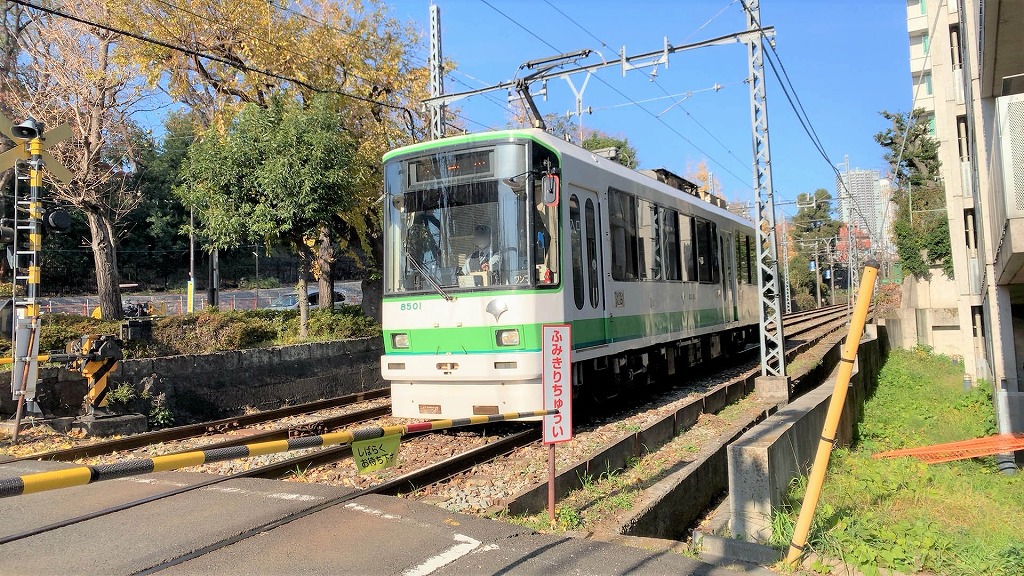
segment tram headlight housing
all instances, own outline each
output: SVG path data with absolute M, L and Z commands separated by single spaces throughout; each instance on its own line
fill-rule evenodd
M 518 329 L 504 329 L 496 331 L 496 341 L 499 346 L 520 346 L 520 335 Z
M 409 349 L 409 338 L 407 333 L 393 333 L 391 336 L 392 344 L 393 348 L 398 349 Z

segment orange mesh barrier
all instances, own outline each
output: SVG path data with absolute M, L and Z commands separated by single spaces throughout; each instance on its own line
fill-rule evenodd
M 1021 450 L 1024 450 L 1024 433 L 1014 433 L 997 435 L 978 439 L 967 440 L 921 447 L 887 451 L 873 455 L 874 458 L 892 458 L 908 456 L 917 458 L 929 464 L 965 459 Z

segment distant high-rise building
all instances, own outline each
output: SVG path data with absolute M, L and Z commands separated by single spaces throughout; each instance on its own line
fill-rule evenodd
M 883 197 L 883 189 L 881 179 L 878 170 L 853 169 L 848 172 L 840 172 L 836 179 L 836 197 L 838 201 L 838 211 L 841 220 L 863 230 L 867 231 L 876 242 L 879 237 L 886 201 Z

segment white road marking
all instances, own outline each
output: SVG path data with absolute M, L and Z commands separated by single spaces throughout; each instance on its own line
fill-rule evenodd
M 428 559 L 419 565 L 404 571 L 402 576 L 426 576 L 460 558 L 472 552 L 480 546 L 481 542 L 470 537 L 460 534 L 454 534 L 453 537 L 459 543 L 449 548 L 443 552 Z
M 391 520 L 394 519 L 401 519 L 401 516 L 389 514 L 377 509 L 365 506 L 354 502 L 351 502 L 345 505 L 345 508 L 351 509 L 371 515 Z
M 278 500 L 297 501 L 307 502 L 310 501 L 320 501 L 324 499 L 323 497 L 303 494 L 284 492 L 269 492 L 250 490 L 229 486 L 208 486 L 199 490 L 219 492 L 230 494 L 237 494 L 245 496 L 255 496 Z M 130 477 L 117 480 L 146 484 L 157 485 L 164 485 L 180 487 L 188 486 L 189 484 L 165 479 L 161 479 L 142 477 Z

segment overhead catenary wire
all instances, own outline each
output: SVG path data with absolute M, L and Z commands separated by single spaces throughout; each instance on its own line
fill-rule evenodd
M 783 68 L 781 58 L 773 43 L 761 32 L 763 38 L 769 50 L 763 52 L 764 58 L 769 64 L 790 107 L 794 112 L 801 126 L 817 151 L 827 163 L 842 184 L 851 206 L 860 216 L 865 229 L 871 237 L 876 237 L 867 222 L 868 218 L 861 209 L 857 200 L 850 191 L 846 181 L 826 152 L 805 110 L 802 114 L 803 107 L 795 102 L 796 94 L 795 86 L 790 83 L 787 88 L 788 73 L 780 73 L 778 68 Z M 741 3 L 745 11 L 754 18 L 753 14 L 745 3 Z M 755 18 L 756 27 L 761 30 L 761 23 Z M 775 61 L 779 63 L 777 68 Z
M 693 121 L 744 167 L 750 165 L 738 157 L 715 135 L 701 122 L 682 106 L 682 101 L 686 99 L 675 100 L 679 96 L 686 96 L 691 93 L 686 93 L 677 96 L 671 95 L 665 87 L 656 79 L 652 78 L 654 82 L 667 96 L 675 101 L 672 107 L 678 107 Z M 608 50 L 613 50 L 610 45 L 559 8 L 549 0 L 544 0 L 549 6 Z M 738 0 L 731 0 L 721 10 L 684 38 L 684 41 L 690 38 L 713 22 L 719 16 Z M 720 90 L 722 86 L 716 84 L 713 90 Z
M 629 102 L 662 124 L 681 139 L 717 165 L 746 187 L 750 186 L 748 180 L 741 177 L 717 160 L 675 128 L 670 125 L 649 109 L 641 105 L 614 86 L 599 76 L 595 75 L 597 80 Z M 495 6 L 487 0 L 479 0 L 484 4 L 556 52 L 563 52 L 546 40 Z

